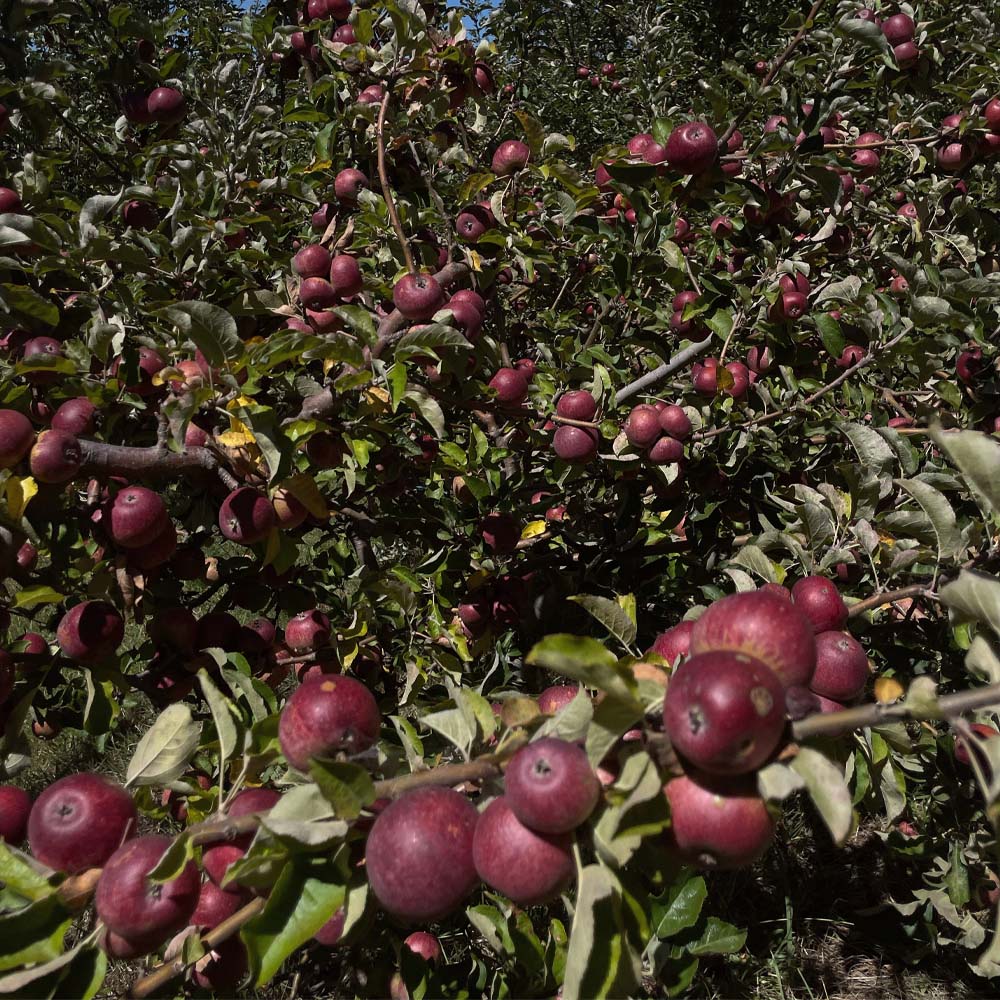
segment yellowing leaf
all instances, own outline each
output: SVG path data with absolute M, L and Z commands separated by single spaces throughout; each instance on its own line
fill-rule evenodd
M 151 381 L 153 385 L 160 386 L 172 381 L 185 382 L 187 377 L 184 373 L 175 367 L 168 366 L 158 371 L 152 376 Z
M 223 446 L 236 448 L 246 445 L 255 443 L 255 439 L 251 431 L 241 422 L 231 417 L 231 429 L 218 435 L 218 440 Z
M 3 483 L 3 496 L 7 517 L 16 521 L 21 519 L 29 502 L 38 492 L 37 484 L 32 477 L 22 477 L 12 476 Z
M 543 534 L 546 530 L 546 521 L 544 519 L 532 521 L 526 524 L 521 534 L 521 539 L 528 539 Z
M 267 539 L 265 556 L 263 562 L 265 566 L 270 564 L 275 560 L 279 553 L 281 545 L 280 536 L 280 532 L 276 527 L 270 531 Z
M 874 688 L 874 692 L 876 700 L 879 704 L 890 704 L 899 700 L 904 694 L 904 687 L 896 678 L 890 677 L 880 677 L 875 681 Z
M 295 497 L 307 510 L 314 517 L 324 519 L 329 518 L 329 510 L 323 496 L 313 478 L 305 473 L 301 473 L 290 478 L 280 485 Z
M 380 414 L 388 412 L 391 406 L 391 398 L 388 391 L 378 386 L 368 386 L 363 390 L 362 395 L 363 401 L 362 406 L 362 410 L 369 413 Z
M 470 265 L 475 272 L 482 272 L 482 258 L 475 250 L 468 251 L 468 256 Z

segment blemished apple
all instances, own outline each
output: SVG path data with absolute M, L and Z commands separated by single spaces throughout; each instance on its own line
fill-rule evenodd
M 198 904 L 200 889 L 200 877 L 195 861 L 189 861 L 176 877 L 162 883 L 155 883 L 148 877 L 172 843 L 171 837 L 153 834 L 131 839 L 115 851 L 108 860 L 99 879 L 95 896 L 95 908 L 98 916 L 110 931 L 124 937 L 147 941 L 158 939 L 163 941 L 187 925 Z
M 670 678 L 663 709 L 664 728 L 674 748 L 699 769 L 714 774 L 742 774 L 759 768 L 777 747 L 785 728 L 785 707 L 784 690 L 780 680 L 768 667 L 746 654 L 725 651 L 695 655 L 680 665 Z
M 375 698 L 364 684 L 350 676 L 327 676 L 305 682 L 291 695 L 282 712 L 279 723 L 279 741 L 283 752 L 290 765 L 308 774 L 309 760 L 314 757 L 328 757 L 340 752 L 351 754 L 361 753 L 377 743 L 381 721 L 381 716 Z
M 691 638 L 694 627 L 694 621 L 683 621 L 657 636 L 650 650 L 660 656 L 670 664 L 674 665 L 683 657 L 690 654 Z
M 428 922 L 441 919 L 460 907 L 479 882 L 473 855 L 473 839 L 479 816 L 475 806 L 461 793 L 446 788 L 428 787 L 406 793 L 389 804 L 376 818 L 368 835 L 366 847 L 366 873 L 375 897 L 387 912 L 405 922 Z
M 480 879 L 519 906 L 532 906 L 553 900 L 569 885 L 576 873 L 572 850 L 573 839 L 569 833 L 547 834 L 534 831 L 520 822 L 503 795 L 493 800 L 479 816 L 473 839 L 473 859 Z
M 567 706 L 577 696 L 581 689 L 578 685 L 554 685 L 545 689 L 539 694 L 537 699 L 540 712 L 547 715 L 554 715 Z
M 276 517 L 274 509 L 266 495 L 251 487 L 246 486 L 238 488 L 229 494 L 220 506 L 218 520 L 220 530 L 225 538 L 243 545 L 250 546 L 263 540 L 276 525 Z
M 552 736 L 535 740 L 516 752 L 510 760 L 504 775 L 506 801 L 522 824 L 535 831 L 551 834 L 568 833 L 580 825 L 590 816 L 600 797 L 600 784 L 583 750 L 576 744 Z
M 58 871 L 75 874 L 90 868 L 102 867 L 127 837 L 135 836 L 138 819 L 138 813 L 132 798 L 122 786 L 101 775 L 89 773 L 80 773 L 63 777 L 47 787 L 36 799 L 28 820 L 28 841 L 32 855 L 40 862 Z
M 695 622 L 691 637 L 691 654 L 719 651 L 742 652 L 758 660 L 773 671 L 787 688 L 792 685 L 808 685 L 815 668 L 816 658 L 815 636 L 811 621 L 792 602 L 763 591 L 752 591 L 733 594 L 714 602 Z
M 797 580 L 790 590 L 796 609 L 811 622 L 815 633 L 840 630 L 846 626 L 848 618 L 848 609 L 834 583 L 827 578 L 813 575 Z
M 93 600 L 78 603 L 63 616 L 56 629 L 56 640 L 64 656 L 78 663 L 95 664 L 113 657 L 124 637 L 124 621 L 114 606 L 105 601 Z
M 750 866 L 765 853 L 773 840 L 774 822 L 763 799 L 757 794 L 755 781 L 752 777 L 733 779 L 696 780 L 691 776 L 686 775 L 669 780 L 664 789 L 671 810 L 671 825 L 666 834 L 668 850 L 675 852 L 682 861 L 702 869 L 728 870 Z

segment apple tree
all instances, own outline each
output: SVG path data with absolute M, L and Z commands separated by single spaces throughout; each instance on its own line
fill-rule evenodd
M 0 995 L 91 998 L 102 992 L 233 994 L 286 977 L 323 995 L 590 997 L 752 992 L 756 956 L 774 955 L 776 925 L 870 920 L 876 951 L 911 963 L 941 953 L 981 992 L 1000 974 L 995 837 L 1000 768 L 998 332 L 1000 28 L 983 8 L 817 2 L 784 10 L 628 4 L 565 16 L 551 3 L 443 8 L 428 0 L 323 0 L 255 6 L 14 0 L 0 43 L 0 517 Z M 854 882 L 848 911 L 813 862 L 835 844 Z

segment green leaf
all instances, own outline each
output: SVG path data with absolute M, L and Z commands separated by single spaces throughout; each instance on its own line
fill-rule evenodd
M 568 598 L 581 606 L 602 625 L 626 648 L 630 648 L 636 637 L 636 624 L 619 603 L 598 595 L 581 594 Z
M 47 995 L 65 1000 L 90 1000 L 98 994 L 104 982 L 108 966 L 108 958 L 100 947 L 92 946 L 75 952 L 72 961 L 66 969 L 55 975 L 56 982 L 53 991 Z
M 620 883 L 610 870 L 596 864 L 585 866 L 580 874 L 563 984 L 563 1000 L 591 1000 L 595 998 L 626 996 L 636 990 L 640 982 L 641 960 L 627 933 Z
M 316 784 L 307 784 L 293 787 L 283 794 L 281 800 L 271 809 L 261 817 L 261 825 L 277 837 L 295 844 L 316 847 L 326 846 L 344 837 L 348 830 L 348 823 L 336 818 L 335 811 Z
M 46 877 L 39 873 L 4 842 L 0 839 L 0 880 L 5 890 L 10 890 L 26 900 L 36 901 L 52 894 L 55 890 Z
M 945 496 L 933 487 L 923 481 L 911 479 L 900 479 L 895 482 L 915 499 L 928 517 L 934 529 L 938 542 L 938 558 L 944 560 L 952 559 L 960 554 L 962 547 L 962 539 L 957 527 L 957 520 L 954 510 Z
M 160 311 L 175 324 L 183 336 L 192 340 L 212 366 L 218 366 L 241 357 L 244 352 L 244 346 L 238 334 L 236 321 L 225 309 L 204 301 L 187 301 L 164 308 Z
M 656 766 L 647 754 L 639 753 L 628 759 L 609 796 L 613 800 L 602 812 L 594 828 L 594 840 L 596 852 L 612 867 L 623 867 L 639 848 L 644 838 L 659 834 L 669 825 L 669 810 L 663 790 L 663 781 Z
M 255 984 L 261 988 L 276 974 L 287 957 L 316 934 L 344 902 L 347 877 L 345 866 L 346 850 L 342 850 L 334 857 L 296 855 L 290 858 L 278 879 L 263 911 L 243 928 L 241 936 L 246 946 Z
M 163 785 L 177 778 L 187 768 L 198 745 L 202 725 L 193 719 L 190 706 L 176 703 L 164 710 L 153 725 L 140 740 L 126 772 L 126 786 Z
M 840 358 L 846 344 L 844 336 L 839 322 L 827 313 L 820 312 L 816 315 L 815 320 L 818 329 L 825 349 L 835 359 Z
M 948 457 L 985 500 L 994 514 L 1000 515 L 1000 440 L 990 435 L 973 431 L 945 432 L 939 425 L 931 428 L 931 436 L 934 442 Z
M 853 817 L 850 791 L 844 777 L 843 768 L 812 747 L 802 747 L 790 766 L 805 780 L 809 795 L 827 826 L 835 843 L 839 845 L 845 841 L 850 831 Z
M 985 574 L 970 570 L 962 570 L 958 579 L 941 588 L 940 595 L 941 599 L 954 613 L 959 620 L 981 622 L 989 626 L 996 634 L 1000 636 L 1000 580 Z
M 947 300 L 937 296 L 924 295 L 914 297 L 911 302 L 911 318 L 918 327 L 947 320 L 951 312 L 951 306 Z
M 155 882 L 163 883 L 176 878 L 194 857 L 194 846 L 188 833 L 185 831 L 174 838 L 170 846 L 164 853 L 154 869 L 150 871 L 149 878 Z
M 683 869 L 674 883 L 667 888 L 663 897 L 652 899 L 652 918 L 656 926 L 655 932 L 657 937 L 661 939 L 672 937 L 682 931 L 695 926 L 700 916 L 707 894 L 707 887 L 703 876 L 692 874 L 689 869 Z
M 0 994 L 8 994 L 19 993 L 25 997 L 37 997 L 37 988 L 25 993 L 25 988 L 69 966 L 86 950 L 91 946 L 85 940 L 74 948 L 50 960 L 23 970 L 13 972 L 0 978 Z
M 586 752 L 591 764 L 596 767 L 604 759 L 623 733 L 640 721 L 644 714 L 643 706 L 631 699 L 623 700 L 612 695 L 605 698 L 593 709 L 593 719 L 584 731 L 586 735 Z M 566 706 L 555 718 L 562 716 L 571 706 Z M 546 735 L 556 735 L 554 732 Z
M 439 403 L 422 387 L 410 384 L 402 400 L 412 406 L 426 421 L 439 439 L 445 436 L 445 421 L 444 414 Z
M 34 322 L 40 322 L 52 328 L 58 324 L 60 317 L 58 306 L 26 286 L 7 284 L 0 284 L 0 308 L 6 311 L 12 311 Z
M 238 748 L 239 740 L 239 729 L 236 723 L 236 709 L 213 683 L 206 670 L 202 669 L 198 673 L 198 679 L 206 702 L 211 712 L 219 745 L 219 768 L 224 771 L 226 763 Z
M 22 589 L 16 593 L 14 601 L 14 607 L 27 609 L 46 604 L 59 604 L 65 599 L 64 595 L 46 585 Z
M 310 763 L 310 774 L 323 796 L 334 808 L 335 814 L 339 819 L 350 820 L 357 818 L 363 809 L 375 800 L 374 784 L 370 775 L 362 766 L 345 762 L 313 760 Z
M 838 429 L 847 437 L 857 453 L 864 468 L 871 468 L 878 476 L 888 475 L 895 460 L 895 452 L 876 430 L 856 423 L 845 423 L 838 425 Z
M 72 917 L 54 893 L 33 901 L 23 908 L 0 915 L 0 971 L 6 971 L 22 965 L 47 962 L 59 956 L 62 950 L 64 937 L 72 921 Z M 0 979 L 0 991 L 4 981 Z
M 729 954 L 742 950 L 748 933 L 714 916 L 708 918 L 704 931 L 699 939 L 688 946 L 688 950 L 691 955 L 701 956 L 711 954 Z
M 624 701 L 639 705 L 634 694 L 635 681 L 630 671 L 620 665 L 614 655 L 595 639 L 567 634 L 554 634 L 546 637 L 534 646 L 526 658 L 528 664 L 540 666 L 604 691 Z

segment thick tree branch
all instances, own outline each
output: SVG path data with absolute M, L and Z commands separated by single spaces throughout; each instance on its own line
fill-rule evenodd
M 221 479 L 228 489 L 234 489 L 239 485 L 237 480 L 223 467 L 217 455 L 210 449 L 203 447 L 189 447 L 183 452 L 176 453 L 156 447 L 130 447 L 80 439 L 82 457 L 80 473 L 105 476 L 120 475 L 162 479 L 189 476 L 193 477 L 214 475 Z

